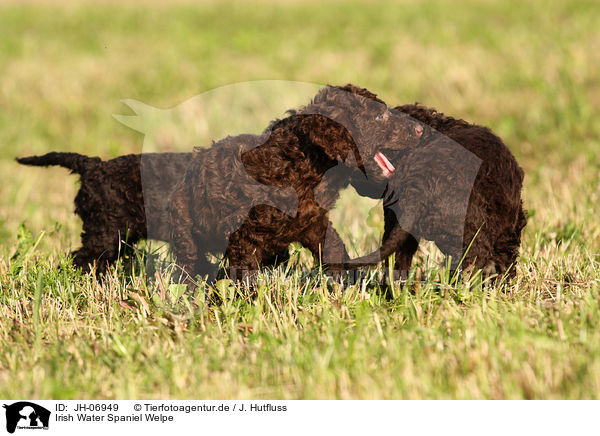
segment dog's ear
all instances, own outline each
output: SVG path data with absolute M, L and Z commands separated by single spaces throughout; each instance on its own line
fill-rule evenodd
M 311 144 L 321 150 L 329 159 L 345 161 L 350 151 L 354 146 L 354 141 L 349 131 L 341 124 L 324 115 L 313 114 L 303 116 L 300 125 L 300 129 L 303 136 L 306 137 Z
M 354 115 L 360 113 L 363 109 L 358 98 L 352 93 L 337 87 L 328 86 L 320 90 L 318 94 L 314 97 L 313 102 L 301 112 L 307 116 L 303 121 L 303 127 L 313 143 L 320 146 L 333 160 L 339 156 L 346 158 L 345 144 L 337 143 L 340 139 L 355 135 L 355 124 Z M 331 142 L 337 137 L 337 141 Z
M 363 161 L 356 143 L 349 131 L 344 125 L 331 119 L 326 116 L 313 114 L 303 116 L 301 123 L 302 134 L 307 137 L 311 144 L 320 149 L 329 159 L 346 162 L 350 153 L 355 157 L 353 163 L 365 173 Z

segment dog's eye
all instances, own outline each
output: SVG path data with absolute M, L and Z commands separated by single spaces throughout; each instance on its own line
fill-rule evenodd
M 376 118 L 376 120 L 380 121 L 385 120 L 389 117 L 389 113 L 387 110 L 386 112 L 379 114 Z

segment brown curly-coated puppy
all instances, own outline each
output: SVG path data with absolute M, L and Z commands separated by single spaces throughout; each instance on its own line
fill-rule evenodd
M 72 253 L 74 264 L 87 272 L 95 263 L 97 272 L 104 272 L 107 266 L 116 260 L 121 253 L 139 240 L 147 238 L 168 241 L 170 232 L 166 208 L 169 194 L 181 179 L 192 153 L 156 153 L 124 155 L 107 161 L 74 153 L 51 152 L 45 155 L 17 158 L 18 163 L 35 166 L 62 166 L 80 175 L 80 187 L 75 198 L 75 213 L 83 220 L 82 247 Z
M 72 252 L 73 264 L 87 273 L 95 265 L 95 273 L 102 273 L 122 255 L 130 251 L 132 245 L 143 239 L 151 239 L 168 242 L 171 234 L 167 211 L 167 207 L 169 196 L 183 176 L 193 153 L 157 153 L 129 154 L 105 161 L 97 157 L 91 157 L 75 153 L 61 152 L 52 152 L 45 155 L 17 158 L 18 163 L 33 166 L 62 166 L 80 175 L 80 187 L 75 198 L 75 213 L 82 219 L 82 247 Z M 286 260 L 288 253 L 282 252 L 265 260 L 265 266 L 272 266 Z
M 384 201 L 385 230 L 380 251 L 344 264 L 349 268 L 376 263 L 396 252 L 395 268 L 405 274 L 408 270 L 421 238 L 435 241 L 442 252 L 452 257 L 451 268 L 456 268 L 464 254 L 461 269 L 471 266 L 490 274 L 514 276 L 522 230 L 527 221 L 521 198 L 521 192 L 524 174 L 513 155 L 500 138 L 487 128 L 447 116 L 433 109 L 416 104 L 395 107 L 400 111 L 427 125 L 421 145 L 403 156 L 389 182 Z
M 381 195 L 394 168 L 395 159 L 406 149 L 417 146 L 423 131 L 422 125 L 401 112 L 388 109 L 384 103 L 367 90 L 348 85 L 344 87 L 328 86 L 320 91 L 309 105 L 285 119 L 275 121 L 267 132 L 261 136 L 247 135 L 226 138 L 216 143 L 209 149 L 200 149 L 194 154 L 183 180 L 173 192 L 169 209 L 172 230 L 171 247 L 179 264 L 190 274 L 213 274 L 215 268 L 206 258 L 208 253 L 225 252 L 234 276 L 258 269 L 265 259 L 285 250 L 291 242 L 299 242 L 309 249 L 317 260 L 322 252 L 325 262 L 339 263 L 348 258 L 342 242 L 329 222 L 328 212 L 334 205 L 340 190 L 354 180 L 365 185 L 372 195 Z

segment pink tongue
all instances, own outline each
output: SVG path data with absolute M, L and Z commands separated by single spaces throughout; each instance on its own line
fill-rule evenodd
M 375 161 L 381 169 L 383 173 L 384 177 L 388 178 L 392 176 L 395 170 L 394 166 L 391 163 L 384 154 L 378 151 L 375 155 L 374 158 Z

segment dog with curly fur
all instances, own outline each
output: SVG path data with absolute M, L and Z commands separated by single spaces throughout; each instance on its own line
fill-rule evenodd
M 214 270 L 214 266 L 205 260 L 208 253 L 226 252 L 232 264 L 248 269 L 275 264 L 286 259 L 288 243 L 298 241 L 307 246 L 316 257 L 322 254 L 326 261 L 339 262 L 347 258 L 345 247 L 326 216 L 337 198 L 338 192 L 351 181 L 362 186 L 370 195 L 381 196 L 393 169 L 392 160 L 396 159 L 401 151 L 417 144 L 424 128 L 397 111 L 391 110 L 371 92 L 351 85 L 343 87 L 325 87 L 311 104 L 287 118 L 274 121 L 263 136 L 242 135 L 220 141 L 208 149 L 198 149 L 193 153 L 155 153 L 122 156 L 107 161 L 74 153 L 54 153 L 17 159 L 21 164 L 37 166 L 62 166 L 80 175 L 81 186 L 75 199 L 75 212 L 83 220 L 82 247 L 72 253 L 75 265 L 87 272 L 93 265 L 100 274 L 135 242 L 147 238 L 169 241 L 182 265 L 189 271 L 202 273 Z M 185 200 L 196 196 L 195 219 L 185 213 L 192 205 Z M 337 176 L 329 181 L 330 169 L 336 169 Z M 279 188 L 289 188 L 283 194 Z
M 95 266 L 96 272 L 101 273 L 122 254 L 138 241 L 147 238 L 168 241 L 170 233 L 167 216 L 167 204 L 169 195 L 181 178 L 188 164 L 191 153 L 157 153 L 124 155 L 110 160 L 104 160 L 75 153 L 52 152 L 45 155 L 17 158 L 18 163 L 34 166 L 61 166 L 80 176 L 80 186 L 75 198 L 75 213 L 82 219 L 81 247 L 72 253 L 74 265 L 87 272 Z M 145 172 L 153 175 L 150 177 L 142 177 Z
M 339 196 L 339 191 L 355 180 L 373 195 L 382 195 L 394 168 L 393 162 L 406 150 L 418 146 L 424 127 L 402 112 L 389 109 L 375 94 L 352 85 L 342 87 L 327 86 L 318 93 L 310 104 L 284 119 L 275 121 L 264 135 L 242 135 L 223 139 L 208 149 L 197 150 L 190 162 L 184 178 L 172 194 L 169 210 L 172 233 L 171 246 L 179 265 L 192 275 L 214 273 L 214 266 L 206 259 L 209 253 L 224 250 L 233 273 L 243 276 L 263 264 L 265 259 L 286 250 L 290 243 L 299 242 L 309 249 L 317 260 L 322 253 L 326 263 L 336 264 L 348 259 L 343 243 L 329 222 L 328 213 Z M 266 191 L 266 187 L 278 187 L 280 191 Z M 334 167 L 342 168 L 329 178 Z
M 374 264 L 395 253 L 395 268 L 404 275 L 409 269 L 420 239 L 433 240 L 442 252 L 452 258 L 451 267 L 455 270 L 459 265 L 464 269 L 470 267 L 483 270 L 486 275 L 492 274 L 514 276 L 522 231 L 527 222 L 521 195 L 524 174 L 510 150 L 490 129 L 442 114 L 433 109 L 416 104 L 395 107 L 400 111 L 427 125 L 421 145 L 403 156 L 388 184 L 384 201 L 385 230 L 381 247 L 379 251 L 347 263 L 343 266 L 350 268 Z M 357 190 L 365 195 L 370 195 L 365 188 L 357 185 Z

